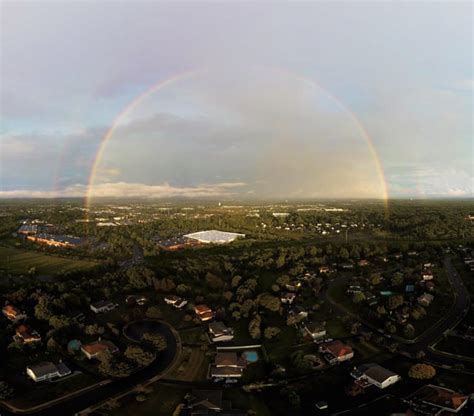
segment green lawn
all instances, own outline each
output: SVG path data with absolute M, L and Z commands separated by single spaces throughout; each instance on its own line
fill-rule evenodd
M 18 274 L 27 274 L 30 268 L 35 267 L 37 274 L 46 274 L 44 275 L 56 274 L 60 272 L 66 272 L 90 268 L 95 266 L 99 263 L 89 260 L 82 260 L 65 257 L 60 257 L 47 254 L 36 251 L 5 247 L 0 247 L 0 269 L 4 269 L 7 273 Z
M 135 399 L 136 395 L 131 394 L 124 400 L 119 408 L 108 411 L 106 414 L 118 416 L 132 415 L 141 416 L 154 416 L 158 415 L 163 416 L 170 416 L 178 405 L 182 402 L 185 394 L 188 389 L 184 389 L 177 386 L 155 385 L 151 393 L 146 395 L 146 400 L 143 402 L 137 402 Z

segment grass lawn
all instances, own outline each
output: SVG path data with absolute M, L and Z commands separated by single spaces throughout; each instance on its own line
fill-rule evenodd
M 37 274 L 56 274 L 60 272 L 66 272 L 90 268 L 95 266 L 99 263 L 89 260 L 82 260 L 64 257 L 60 257 L 47 254 L 36 251 L 6 247 L 0 247 L 0 269 L 4 269 L 7 273 L 18 274 L 27 274 L 30 267 L 35 267 Z
M 184 389 L 178 386 L 155 385 L 151 393 L 146 396 L 146 400 L 143 402 L 137 402 L 135 398 L 137 395 L 130 395 L 126 397 L 119 408 L 108 411 L 106 414 L 117 416 L 126 416 L 130 415 L 143 416 L 154 416 L 158 415 L 163 416 L 170 416 L 178 405 L 182 402 L 185 395 L 189 389 Z
M 174 367 L 173 371 L 167 374 L 165 378 L 170 379 L 184 381 L 197 381 L 206 379 L 209 363 L 209 359 L 206 354 L 206 351 L 201 350 L 199 347 L 184 347 L 180 358 L 180 362 Z
M 247 393 L 239 389 L 228 389 L 224 391 L 224 399 L 231 400 L 233 408 L 244 410 L 253 410 L 256 416 L 271 416 L 272 414 L 268 408 L 265 403 L 257 394 Z
M 441 351 L 445 351 L 450 353 L 464 356 L 469 357 L 473 357 L 474 345 L 474 341 L 467 340 L 463 340 L 462 338 L 452 336 L 448 336 L 442 339 L 436 346 L 437 349 Z
M 31 388 L 22 391 L 21 395 L 10 402 L 18 407 L 29 407 L 41 404 L 59 397 L 65 394 L 71 393 L 78 390 L 89 386 L 98 381 L 86 374 L 77 374 L 50 383 L 46 382 L 35 385 L 31 383 Z

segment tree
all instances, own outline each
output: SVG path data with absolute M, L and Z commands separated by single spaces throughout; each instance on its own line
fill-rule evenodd
M 264 337 L 267 339 L 271 339 L 278 335 L 281 332 L 279 328 L 275 327 L 267 327 L 264 331 Z
M 259 296 L 259 297 L 258 301 L 260 305 L 271 311 L 275 312 L 279 311 L 281 304 L 280 299 L 268 293 L 264 293 Z
M 410 369 L 408 373 L 409 377 L 417 379 L 429 379 L 433 378 L 436 374 L 436 370 L 433 366 L 421 363 L 413 365 Z
M 413 337 L 415 333 L 415 329 L 413 325 L 411 324 L 407 324 L 404 329 L 403 332 L 405 337 L 407 338 L 411 338 Z
M 152 362 L 154 358 L 153 354 L 144 350 L 138 346 L 128 346 L 124 353 L 125 357 L 140 366 L 147 366 Z
M 403 305 L 404 301 L 404 299 L 402 295 L 394 295 L 389 297 L 387 302 L 387 306 L 389 310 L 393 310 L 399 307 L 399 306 Z
M 352 297 L 352 301 L 357 304 L 365 300 L 366 298 L 365 294 L 361 292 L 355 292 Z
M 0 400 L 5 400 L 9 399 L 13 397 L 13 393 L 14 391 L 11 385 L 4 381 L 0 381 Z
M 153 347 L 159 351 L 163 351 L 167 348 L 167 344 L 166 340 L 164 336 L 160 334 L 150 333 L 145 333 L 142 338 L 143 341 L 150 343 Z
M 392 276 L 391 281 L 392 286 L 400 286 L 402 285 L 404 280 L 403 275 L 402 273 L 397 272 Z
M 162 313 L 160 309 L 156 306 L 150 306 L 147 310 L 145 314 L 148 318 L 154 319 L 158 319 L 162 317 Z
M 252 320 L 250 322 L 248 327 L 249 333 L 253 340 L 254 339 L 260 339 L 261 337 L 261 318 L 257 313 Z

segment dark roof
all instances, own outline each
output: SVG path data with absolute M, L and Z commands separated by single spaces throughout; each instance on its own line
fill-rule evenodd
M 41 362 L 36 364 L 28 366 L 27 368 L 29 368 L 34 373 L 37 378 L 53 373 L 56 373 L 58 370 L 57 366 L 54 363 L 50 362 Z
M 382 383 L 383 382 L 390 377 L 398 375 L 397 374 L 377 364 L 373 363 L 367 363 L 369 364 L 364 364 L 360 366 L 358 370 L 365 374 L 367 376 L 378 382 Z

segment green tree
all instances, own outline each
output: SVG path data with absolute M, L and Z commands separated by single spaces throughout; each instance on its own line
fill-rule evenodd
M 408 373 L 409 377 L 417 379 L 431 379 L 436 375 L 436 371 L 434 367 L 430 365 L 421 363 L 411 366 Z

